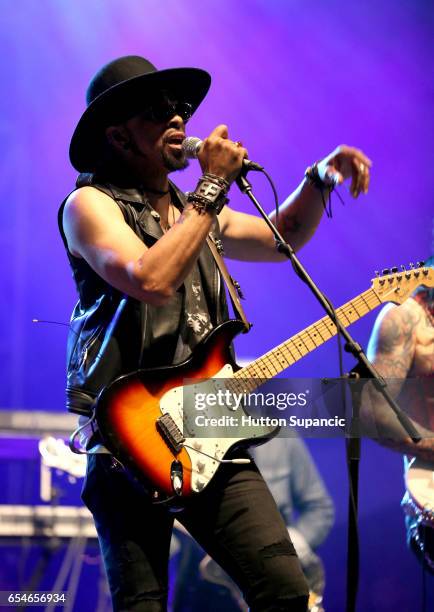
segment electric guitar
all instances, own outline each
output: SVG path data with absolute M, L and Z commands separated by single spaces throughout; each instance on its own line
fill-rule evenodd
M 96 406 L 96 418 L 105 446 L 124 467 L 147 486 L 155 501 L 167 501 L 197 493 L 204 489 L 213 477 L 222 462 L 247 463 L 248 459 L 224 459 L 229 449 L 263 443 L 277 433 L 278 428 L 266 425 L 255 427 L 253 436 L 237 435 L 233 427 L 228 427 L 223 438 L 221 426 L 215 438 L 209 430 L 205 437 L 183 437 L 184 426 L 194 415 L 194 407 L 184 404 L 184 398 L 198 391 L 214 392 L 221 378 L 222 388 L 238 394 L 249 393 L 287 368 L 337 334 L 336 325 L 326 316 L 268 352 L 245 367 L 239 368 L 232 359 L 229 347 L 234 337 L 244 329 L 241 321 L 233 320 L 222 323 L 197 345 L 192 355 L 185 362 L 173 366 L 141 370 L 119 377 L 102 391 Z M 400 271 L 394 268 L 373 279 L 371 288 L 336 310 L 339 321 L 346 327 L 358 320 L 384 302 L 403 303 L 419 285 L 434 286 L 434 268 L 419 267 Z M 215 417 L 234 415 L 233 407 L 215 408 Z M 242 405 L 236 413 L 246 414 Z

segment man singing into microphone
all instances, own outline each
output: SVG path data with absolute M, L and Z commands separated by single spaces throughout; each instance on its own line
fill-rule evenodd
M 210 74 L 194 67 L 159 70 L 142 57 L 130 56 L 117 59 L 102 68 L 92 80 L 87 91 L 87 107 L 73 134 L 70 149 L 71 164 L 80 172 L 76 188 L 59 209 L 59 224 L 79 296 L 72 318 L 68 350 L 67 396 L 68 409 L 81 415 L 82 423 L 91 416 L 98 393 L 118 376 L 143 368 L 169 365 L 183 361 L 210 330 L 228 318 L 225 294 L 216 263 L 205 240 L 210 232 L 221 239 L 228 257 L 254 261 L 281 261 L 270 230 L 260 218 L 234 211 L 227 206 L 227 194 L 247 155 L 246 148 L 228 138 L 228 127 L 219 124 L 203 142 L 198 154 L 203 175 L 187 197 L 167 177 L 188 164 L 182 146 L 187 122 L 203 100 L 210 86 Z M 308 592 L 288 531 L 255 464 L 223 465 L 204 491 L 190 498 L 177 518 L 241 588 L 252 611 L 305 610 Z M 115 610 L 153 612 L 167 609 L 167 561 L 174 514 L 164 505 L 154 504 L 145 491 L 136 486 L 110 454 L 91 454 L 82 497 L 94 516 Z M 350 178 L 353 197 L 368 190 L 370 161 L 359 149 L 343 146 L 309 168 L 300 186 L 280 208 L 279 229 L 296 250 L 311 238 L 323 215 L 323 202 L 332 186 Z M 103 442 L 94 424 L 86 431 L 88 450 Z

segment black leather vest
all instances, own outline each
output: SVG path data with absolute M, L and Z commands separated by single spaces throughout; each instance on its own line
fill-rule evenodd
M 181 326 L 185 324 L 185 286 L 181 286 L 171 300 L 165 306 L 155 306 L 139 301 L 120 292 L 104 281 L 83 259 L 74 257 L 68 250 L 62 221 L 65 199 L 59 210 L 59 227 L 65 246 L 79 296 L 79 300 L 74 309 L 71 319 L 67 348 L 67 376 L 66 399 L 68 411 L 87 416 L 92 415 L 92 407 L 100 391 L 117 377 L 141 368 L 172 365 Z M 115 200 L 122 212 L 126 222 L 149 248 L 163 235 L 160 225 L 152 215 L 152 209 L 143 193 L 137 189 L 126 189 L 107 183 L 95 183 L 91 176 L 85 181 L 79 178 L 78 185 L 88 184 L 104 192 Z M 205 242 L 197 262 L 212 325 L 216 325 L 229 318 L 223 281 L 210 251 Z M 171 183 L 172 194 L 182 208 L 185 201 L 185 195 Z M 214 233 L 218 236 L 218 228 Z

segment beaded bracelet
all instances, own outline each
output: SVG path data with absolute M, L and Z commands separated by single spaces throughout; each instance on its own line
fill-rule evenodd
M 318 162 L 316 162 L 310 166 L 308 166 L 305 172 L 305 177 L 310 185 L 314 186 L 316 188 L 320 191 L 323 205 L 326 214 L 330 219 L 332 216 L 331 199 L 331 195 L 336 185 L 334 182 L 330 183 L 330 184 L 326 182 L 320 177 L 318 169 Z M 324 190 L 329 190 L 328 199 L 328 207 L 325 197 Z M 338 195 L 342 203 L 343 202 L 341 197 Z
M 335 182 L 328 183 L 321 178 L 319 174 L 318 167 L 318 162 L 316 162 L 310 166 L 308 166 L 305 172 L 305 176 L 309 183 L 319 189 L 323 189 L 327 188 L 328 189 L 333 190 L 335 186 Z

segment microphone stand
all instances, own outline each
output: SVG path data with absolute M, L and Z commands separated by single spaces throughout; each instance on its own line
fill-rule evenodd
M 241 192 L 247 195 L 261 215 L 274 236 L 277 250 L 288 258 L 291 262 L 295 272 L 307 285 L 328 316 L 336 326 L 337 332 L 345 339 L 345 350 L 353 355 L 359 363 L 346 378 L 360 378 L 360 371 L 364 377 L 372 379 L 373 385 L 383 396 L 391 407 L 402 426 L 414 443 L 421 442 L 421 437 L 406 414 L 401 410 L 388 391 L 386 382 L 379 374 L 367 358 L 360 344 L 355 341 L 338 319 L 330 302 L 313 281 L 289 244 L 284 239 L 276 227 L 271 221 L 252 191 L 252 186 L 245 176 L 247 170 L 243 170 L 236 180 L 238 186 Z M 361 391 L 361 385 L 354 395 L 353 407 L 347 447 L 347 458 L 349 470 L 349 487 L 350 491 L 347 560 L 347 591 L 346 612 L 355 612 L 358 583 L 358 564 L 359 558 L 357 529 L 358 507 L 358 485 L 359 467 L 361 451 L 359 427 L 359 414 Z

